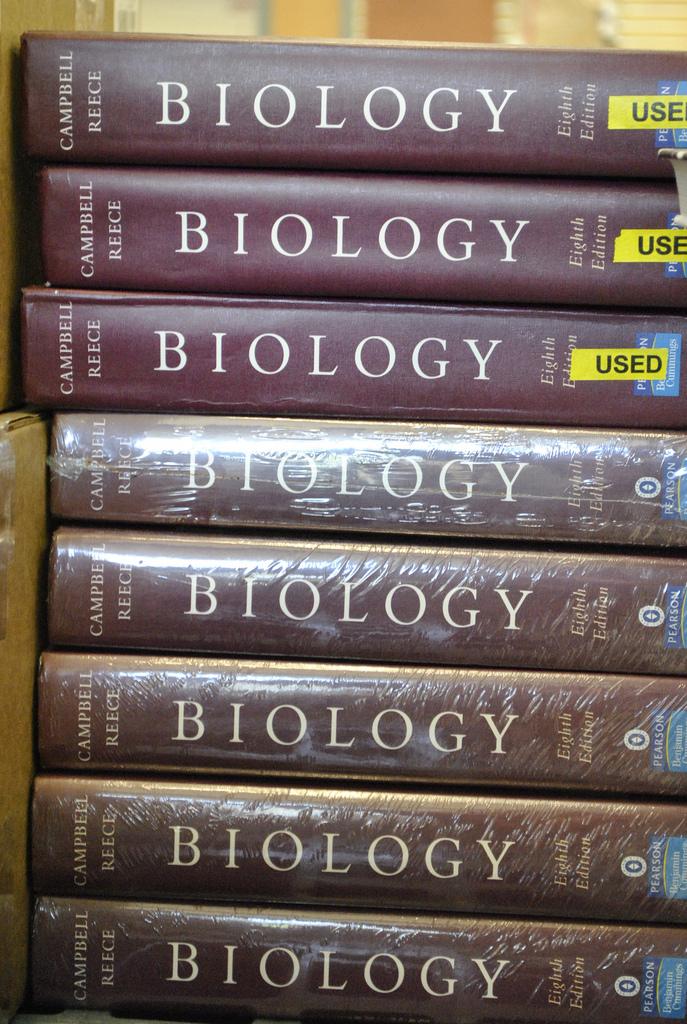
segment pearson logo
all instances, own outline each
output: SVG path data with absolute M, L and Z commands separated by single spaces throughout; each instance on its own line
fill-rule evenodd
M 641 990 L 641 1016 L 678 1020 L 684 1020 L 687 996 L 686 976 L 687 966 L 687 959 L 680 957 L 646 957 L 643 962 Z
M 621 870 L 624 875 L 628 877 L 641 877 L 647 872 L 647 861 L 642 857 L 634 855 L 630 855 L 623 858 L 621 862 Z
M 671 585 L 667 587 L 666 600 L 664 647 L 669 648 L 687 648 L 687 588 L 680 585 Z
M 664 464 L 663 468 L 662 503 L 662 518 L 686 521 L 687 517 L 687 460 L 669 459 Z
M 661 493 L 661 483 L 656 477 L 645 476 L 638 479 L 635 484 L 635 492 L 640 498 L 651 499 L 655 498 Z
M 682 900 L 687 900 L 687 837 L 677 836 L 651 835 L 648 855 L 649 866 L 648 883 L 648 895 L 653 897 Z
M 626 349 L 614 348 L 577 348 L 571 354 L 570 380 L 665 380 L 668 372 L 668 350 L 630 348 Z
M 647 605 L 639 609 L 638 616 L 639 621 L 644 627 L 654 628 L 662 625 L 665 620 L 665 614 L 662 608 L 657 605 Z
M 633 976 L 628 975 L 624 975 L 615 980 L 614 987 L 616 994 L 625 997 L 633 997 L 639 994 L 641 987 L 639 980 Z
M 675 711 L 661 710 L 654 713 L 652 727 L 650 763 L 653 770 L 687 773 L 687 710 L 681 709 Z
M 623 741 L 626 748 L 633 751 L 642 751 L 648 748 L 650 741 L 649 733 L 645 730 L 639 728 L 635 728 L 626 732 Z

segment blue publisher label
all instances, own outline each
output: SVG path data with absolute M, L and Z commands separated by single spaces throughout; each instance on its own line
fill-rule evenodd
M 687 148 L 687 129 L 667 129 L 657 129 L 655 133 L 655 148 Z M 683 95 L 687 93 L 687 81 L 665 80 L 658 82 L 657 95 Z
M 669 957 L 646 957 L 643 962 L 641 994 L 641 1015 L 676 1020 L 684 1020 L 687 994 L 686 980 L 687 970 L 687 958 Z
M 666 595 L 665 625 L 664 632 L 664 648 L 687 648 L 687 588 L 683 586 L 668 585 Z
M 663 478 L 661 494 L 662 506 L 662 519 L 683 520 L 687 519 L 687 460 L 668 459 L 663 466 Z M 647 493 L 648 498 L 653 496 Z
M 680 395 L 681 350 L 682 338 L 681 334 L 659 333 L 640 333 L 636 335 L 635 342 L 638 348 L 660 348 L 668 350 L 668 366 L 665 380 L 652 381 L 640 380 L 633 383 L 633 395 L 637 396 L 664 397 L 675 397 Z
M 654 835 L 650 839 L 648 858 L 648 895 L 654 897 L 683 900 L 687 900 L 687 837 Z
M 683 262 L 671 262 L 664 265 L 664 276 L 669 278 L 682 277 L 687 277 L 687 263 Z M 667 227 L 671 229 L 676 229 L 675 219 L 680 212 L 676 211 L 669 214 L 667 220 Z M 681 228 L 678 230 L 685 230 Z
M 687 772 L 687 711 L 683 710 L 671 712 L 664 710 L 654 713 L 652 724 L 651 735 L 651 766 L 654 770 L 674 772 Z

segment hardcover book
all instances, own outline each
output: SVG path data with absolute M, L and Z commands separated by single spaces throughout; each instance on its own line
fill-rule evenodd
M 49 625 L 51 642 L 61 646 L 127 648 L 464 665 L 673 674 L 687 674 L 685 560 L 673 557 L 631 555 L 575 549 L 543 550 L 346 542 L 316 538 L 178 533 L 61 528 L 54 535 L 50 571 Z
M 45 275 L 53 286 L 297 296 L 405 299 L 540 304 L 598 305 L 684 308 L 687 292 L 687 232 L 671 227 L 678 204 L 674 185 L 666 182 L 634 182 L 441 176 L 435 177 L 283 171 L 51 166 L 41 172 L 42 242 Z
M 457 1021 L 498 1020 L 530 1024 L 533 1019 L 550 1024 L 643 1024 L 648 1017 L 684 1019 L 686 994 L 683 982 L 687 962 L 683 928 L 506 919 L 388 914 L 258 907 L 199 906 L 45 897 L 37 901 L 33 930 L 33 1005 L 45 1009 L 108 1009 L 127 1016 L 144 1011 L 166 1019 L 192 1014 L 210 1020 L 267 1015 L 305 1019 L 389 1022 L 418 1018 L 430 1024 L 453 1024 Z
M 43 770 L 101 772 L 112 775 L 135 772 L 242 774 L 430 782 L 435 786 L 484 785 L 545 787 L 687 796 L 687 679 L 667 676 L 629 676 L 308 662 L 183 658 L 144 655 L 53 651 L 42 656 L 38 688 L 38 749 Z
M 66 519 L 226 527 L 270 527 L 468 536 L 531 540 L 588 541 L 634 545 L 679 546 L 686 542 L 687 498 L 687 435 L 495 426 L 383 423 L 379 422 L 146 415 L 107 413 L 74 413 L 58 416 L 54 423 L 50 465 L 52 513 Z
M 686 61 L 683 53 L 556 51 L 415 45 L 357 45 L 134 36 L 51 36 L 32 33 L 24 37 L 24 127 L 29 152 L 43 160 L 121 163 L 302 167 L 455 173 L 469 172 L 658 177 L 669 172 L 655 157 L 658 146 L 684 145 Z
M 643 428 L 683 428 L 687 420 L 687 366 L 680 350 L 687 335 L 687 318 L 674 312 L 649 315 L 643 312 L 366 302 L 85 291 L 31 288 L 22 297 L 24 388 L 28 400 L 44 407 L 250 414 L 317 415 L 420 420 L 532 423 Z M 663 380 L 627 380 L 604 373 L 596 380 L 571 379 L 573 352 L 598 348 L 667 350 L 667 370 Z
M 32 832 L 34 889 L 41 894 L 250 902 L 320 904 L 456 913 L 532 914 L 550 917 L 625 919 L 687 923 L 687 807 L 683 804 L 649 804 L 409 791 L 330 789 L 239 784 L 109 779 L 78 776 L 39 776 L 35 783 Z

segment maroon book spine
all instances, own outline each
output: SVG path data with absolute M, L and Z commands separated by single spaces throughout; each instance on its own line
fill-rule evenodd
M 48 771 L 212 773 L 395 780 L 450 786 L 469 784 L 561 788 L 687 796 L 687 679 L 667 676 L 624 676 L 281 661 L 226 660 L 57 651 L 43 654 L 38 687 L 38 742 L 41 767 Z
M 74 412 L 56 417 L 50 459 L 52 513 L 66 519 L 224 527 L 310 528 L 532 540 L 584 541 L 659 546 L 684 544 L 687 498 L 681 503 L 680 477 L 687 471 L 687 435 L 508 427 L 282 419 L 251 419 Z
M 687 297 L 687 278 L 682 272 L 682 258 L 687 259 L 687 235 L 668 226 L 677 207 L 675 188 L 670 183 L 464 177 L 414 177 L 308 172 L 52 166 L 41 172 L 42 242 L 46 278 L 56 286 L 266 295 L 571 304 L 683 308 Z
M 30 34 L 24 38 L 24 129 L 29 153 L 47 161 L 297 167 L 443 172 L 470 172 L 659 177 L 669 172 L 656 158 L 657 145 L 671 145 L 674 130 L 684 126 L 684 101 L 669 95 L 687 75 L 684 53 L 627 53 L 450 47 L 325 45 L 314 43 L 225 41 L 167 37 L 57 36 Z
M 61 528 L 54 535 L 51 563 L 49 613 L 51 643 L 64 646 L 113 647 L 466 665 L 687 674 L 685 559 L 580 551 L 347 543 L 320 539 L 179 534 L 137 531 Z
M 675 923 L 687 923 L 687 807 L 683 804 L 650 804 L 410 791 L 362 790 L 82 777 L 42 776 L 36 780 L 33 804 L 33 886 L 41 894 L 224 901 L 273 902 L 369 907 L 383 905 L 391 909 L 613 919 Z
M 477 1024 L 482 1021 L 554 1024 L 645 1024 L 646 1016 L 684 1018 L 685 933 L 683 928 L 506 919 L 322 911 L 139 903 L 81 899 L 40 898 L 33 921 L 32 992 L 34 1006 L 42 1008 L 107 1009 L 129 1015 L 145 1011 L 167 1019 L 184 1013 L 212 1020 L 271 1016 L 388 1023 L 418 1019 L 431 1024 Z
M 653 346 L 661 336 L 674 338 L 678 349 L 687 335 L 687 318 L 672 312 L 649 316 L 643 312 L 430 305 L 99 292 L 30 288 L 23 296 L 23 351 L 25 395 L 32 403 L 46 407 L 249 414 L 324 415 L 421 420 L 529 423 L 683 429 L 687 419 L 687 359 L 675 360 L 671 386 L 638 387 L 622 380 L 570 380 L 571 356 L 576 348 Z

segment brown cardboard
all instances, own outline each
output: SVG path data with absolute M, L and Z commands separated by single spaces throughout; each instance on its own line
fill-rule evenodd
M 366 14 L 366 34 L 371 39 L 406 39 L 488 44 L 493 43 L 496 11 L 494 0 L 482 0 L 477 4 L 469 0 L 436 0 L 429 4 L 419 4 L 413 0 L 368 0 Z
M 0 236 L 0 403 L 0 410 L 14 406 L 19 403 L 18 352 L 18 332 L 15 324 L 19 285 L 41 280 L 33 199 L 33 166 L 20 155 L 19 123 L 17 114 L 19 102 L 18 50 L 21 33 L 30 30 L 105 30 L 112 27 L 113 13 L 113 0 L 0 0 L 0 206 L 6 213 Z
M 0 691 L 3 700 L 0 727 L 0 1021 L 4 1024 L 15 1012 L 23 996 L 26 979 L 28 906 L 26 850 L 29 794 L 33 771 L 33 688 L 39 640 L 42 633 L 42 611 L 43 603 L 42 570 L 47 528 L 45 463 L 47 447 L 47 423 L 35 414 L 19 411 L 0 415 L 0 647 Z

